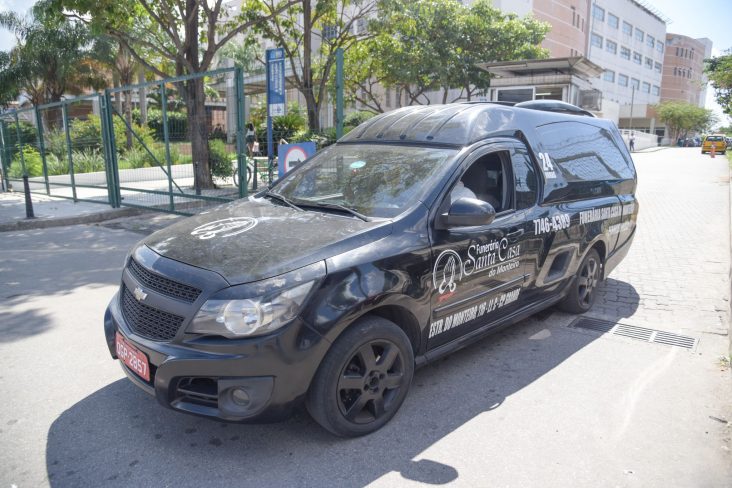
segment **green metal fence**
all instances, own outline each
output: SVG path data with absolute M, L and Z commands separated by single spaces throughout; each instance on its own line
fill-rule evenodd
M 107 204 L 116 207 L 125 206 L 146 208 L 189 215 L 203 208 L 243 197 L 271 182 L 278 172 L 267 160 L 266 131 L 257 131 L 260 153 L 250 156 L 245 138 L 244 77 L 239 68 L 226 68 L 213 71 L 110 89 L 100 93 L 0 114 L 0 159 L 5 187 L 22 192 L 22 175 L 28 174 L 31 192 L 69 199 Z M 203 80 L 205 99 L 205 115 L 196 125 L 189 122 L 188 111 L 192 108 L 187 92 L 194 80 Z M 208 157 L 206 161 L 194 161 L 193 138 L 197 133 L 207 140 Z M 334 129 L 315 133 L 308 131 L 307 138 L 316 141 L 319 148 L 335 141 Z M 281 138 L 293 143 L 297 139 L 293 130 L 282 129 L 274 132 L 274 153 Z M 194 174 L 209 165 L 211 180 Z

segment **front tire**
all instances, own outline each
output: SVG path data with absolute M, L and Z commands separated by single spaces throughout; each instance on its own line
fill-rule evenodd
M 377 430 L 387 423 L 396 413 L 406 397 L 414 372 L 414 354 L 407 335 L 394 323 L 380 317 L 369 316 L 352 325 L 335 342 L 321 364 L 308 393 L 306 406 L 313 419 L 333 434 L 344 437 L 354 437 L 368 434 Z
M 590 310 L 595 300 L 597 292 L 597 288 L 601 282 L 602 272 L 602 264 L 599 254 L 595 249 L 591 249 L 584 258 L 570 286 L 570 290 L 568 294 L 559 306 L 563 310 L 570 313 L 579 314 L 584 313 Z

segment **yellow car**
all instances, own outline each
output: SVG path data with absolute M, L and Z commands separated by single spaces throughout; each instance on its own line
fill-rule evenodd
M 705 137 L 702 143 L 701 151 L 703 154 L 711 151 L 713 146 L 716 153 L 725 154 L 727 147 L 725 136 L 722 134 L 713 134 Z

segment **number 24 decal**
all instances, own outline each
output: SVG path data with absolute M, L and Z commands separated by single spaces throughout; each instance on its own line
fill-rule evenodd
M 546 178 L 556 178 L 555 168 L 548 153 L 540 152 L 537 156 L 541 164 L 541 168 Z

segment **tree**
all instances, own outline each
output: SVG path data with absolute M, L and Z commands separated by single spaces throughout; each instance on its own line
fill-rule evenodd
M 255 24 L 253 29 L 264 38 L 272 40 L 278 46 L 284 48 L 292 72 L 291 82 L 305 97 L 309 129 L 320 130 L 319 116 L 322 105 L 327 101 L 328 86 L 336 59 L 336 50 L 340 48 L 347 50 L 357 42 L 353 27 L 376 11 L 376 0 L 299 0 L 284 11 L 282 15 L 274 15 L 277 4 L 274 0 L 251 0 L 242 8 L 245 18 L 267 17 L 267 22 Z
M 231 10 L 220 0 L 48 0 L 52 9 L 57 13 L 73 17 L 89 24 L 96 32 L 105 33 L 113 37 L 139 62 L 157 76 L 163 77 L 201 73 L 211 69 L 219 50 L 237 35 L 250 29 L 255 25 L 267 21 L 295 3 L 297 0 L 273 0 L 272 9 L 264 14 L 252 15 L 250 8 L 246 18 Z M 193 161 L 198 163 L 195 167 L 195 183 L 198 188 L 210 188 L 214 186 L 210 171 L 204 85 L 204 77 L 197 77 L 185 82 L 182 95 L 186 105 Z M 244 6 L 257 1 L 245 0 Z
M 370 37 L 348 55 L 347 84 L 352 98 L 361 101 L 371 109 L 381 111 L 378 94 L 373 91 L 373 81 L 407 94 L 408 104 L 430 103 L 426 93 L 435 90 L 442 90 L 442 103 L 463 98 L 471 99 L 477 92 L 484 92 L 490 85 L 490 75 L 476 66 L 478 62 L 546 57 L 547 52 L 539 46 L 549 28 L 548 24 L 529 18 L 520 18 L 513 14 L 504 14 L 492 6 L 488 0 L 478 0 L 467 8 L 456 0 L 418 0 L 407 2 L 403 0 L 384 0 L 380 5 L 380 17 L 369 24 Z M 461 88 L 461 94 L 454 100 L 448 100 L 450 89 Z
M 728 50 L 725 55 L 712 58 L 705 60 L 705 72 L 709 78 L 715 91 L 715 98 L 726 114 L 732 114 L 732 50 Z
M 99 88 L 104 86 L 104 80 L 95 70 L 90 57 L 89 45 L 91 38 L 88 29 L 82 24 L 64 19 L 47 17 L 41 10 L 35 9 L 30 16 L 21 16 L 14 12 L 5 12 L 0 15 L 0 26 L 9 30 L 15 34 L 17 43 L 15 47 L 0 57 L 6 65 L 0 72 L 0 83 L 4 103 L 19 92 L 23 92 L 34 105 L 59 101 L 64 94 L 79 94 L 86 88 Z
M 686 102 L 674 101 L 667 101 L 653 107 L 658 117 L 666 126 L 668 136 L 673 142 L 679 138 L 686 138 L 689 132 L 699 132 L 707 130 L 717 121 L 711 110 L 702 108 Z

